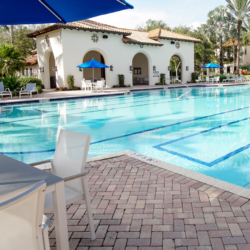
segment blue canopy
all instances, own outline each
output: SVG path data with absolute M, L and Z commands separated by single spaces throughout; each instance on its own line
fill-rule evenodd
M 210 63 L 206 65 L 201 68 L 223 68 L 221 66 L 214 63 Z
M 0 25 L 8 25 L 29 24 L 52 23 L 64 23 L 82 20 L 126 9 L 131 9 L 135 8 L 124 0 L 1 0 L 0 3 L 1 14 L 0 17 Z
M 91 60 L 82 64 L 77 66 L 79 68 L 108 68 L 110 67 L 97 61 L 93 59 L 91 59 Z

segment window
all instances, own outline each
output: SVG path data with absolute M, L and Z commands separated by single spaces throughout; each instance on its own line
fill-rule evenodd
M 26 68 L 26 74 L 24 75 L 28 76 L 28 68 Z
M 140 75 L 141 73 L 141 68 L 134 68 L 134 75 Z
M 22 74 L 24 77 L 25 73 L 24 68 L 22 71 Z
M 247 49 L 245 49 L 245 55 L 247 55 Z
M 30 68 L 30 76 L 32 76 L 32 68 Z

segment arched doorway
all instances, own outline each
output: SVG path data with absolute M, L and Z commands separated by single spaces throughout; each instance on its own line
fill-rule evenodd
M 49 56 L 49 76 L 50 88 L 54 88 L 58 87 L 56 85 L 56 73 L 57 69 L 55 63 L 55 58 L 53 52 L 51 52 Z
M 173 55 L 170 60 L 170 77 L 171 79 L 175 79 L 177 76 L 179 80 L 182 81 L 183 77 L 182 76 L 182 61 L 180 57 L 181 56 L 175 55 Z
M 134 57 L 132 62 L 133 76 L 133 85 L 140 85 L 144 84 L 149 85 L 149 66 L 148 59 L 145 54 L 141 53 L 137 53 Z
M 105 61 L 103 55 L 99 52 L 94 50 L 90 50 L 92 51 L 87 52 L 84 57 L 83 59 L 83 63 L 84 63 L 92 59 L 93 59 L 104 64 L 105 64 Z M 106 75 L 105 68 L 95 68 L 94 71 L 94 81 L 100 80 L 102 79 L 106 80 Z M 86 80 L 91 80 L 92 82 L 92 69 L 90 68 L 83 68 L 83 78 Z

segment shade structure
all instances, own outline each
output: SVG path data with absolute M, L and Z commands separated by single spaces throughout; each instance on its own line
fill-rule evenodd
M 53 23 L 64 23 L 82 20 L 97 16 L 115 12 L 127 9 L 133 9 L 133 6 L 128 3 L 124 0 L 1 0 L 0 3 L 1 14 L 0 17 L 0 25 L 7 25 L 30 24 Z
M 221 68 L 223 67 L 214 63 L 210 63 L 206 65 L 201 68 Z
M 97 61 L 93 59 L 91 59 L 91 60 L 82 64 L 77 66 L 79 68 L 92 68 L 92 76 L 94 82 L 94 68 L 108 68 L 110 67 Z

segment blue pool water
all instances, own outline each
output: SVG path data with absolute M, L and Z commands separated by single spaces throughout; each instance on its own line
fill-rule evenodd
M 28 163 L 53 157 L 54 151 L 59 130 L 61 128 L 92 135 L 92 142 L 89 153 L 89 157 L 107 154 L 128 149 L 167 162 L 186 168 L 241 186 L 250 187 L 250 87 L 246 86 L 207 88 L 194 88 L 186 95 L 187 89 L 158 90 L 139 92 L 123 96 L 106 97 L 87 99 L 78 99 L 67 101 L 52 102 L 41 104 L 34 104 L 3 106 L 10 111 L 0 112 L 0 153 Z M 184 96 L 178 99 L 183 93 Z

